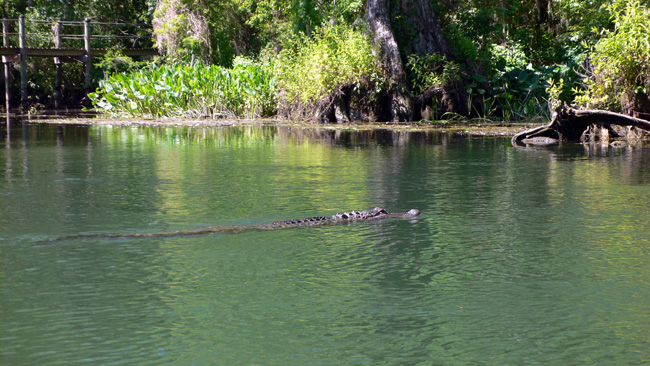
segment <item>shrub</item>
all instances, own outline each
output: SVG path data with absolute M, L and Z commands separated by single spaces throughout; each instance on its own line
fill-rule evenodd
M 279 90 L 284 94 L 285 102 L 292 104 L 310 105 L 315 103 L 322 98 L 346 85 L 353 85 L 359 87 L 363 84 L 368 82 L 377 87 L 381 86 L 384 80 L 380 62 L 372 42 L 362 31 L 346 25 L 328 26 L 322 29 L 320 37 L 295 41 L 294 45 L 281 51 L 275 64 L 275 75 Z
M 589 77 L 584 80 L 586 88 L 577 100 L 589 107 L 617 110 L 621 110 L 621 103 L 641 95 L 647 96 L 650 86 L 650 12 L 648 8 L 641 4 L 639 0 L 632 0 L 625 2 L 617 2 L 610 7 L 616 27 L 613 31 L 603 31 L 604 35 L 596 44 L 592 51 L 591 57 L 592 69 Z
M 505 70 L 507 72 L 517 69 L 523 69 L 530 68 L 530 62 L 525 53 L 522 45 L 514 41 L 510 41 L 504 44 L 493 44 L 489 46 L 489 51 L 491 58 L 491 64 L 496 66 L 497 69 Z
M 145 62 L 134 61 L 131 57 L 125 56 L 123 52 L 118 49 L 109 50 L 101 57 L 101 61 L 93 66 L 103 73 L 104 77 L 117 72 L 133 72 L 143 67 L 147 63 Z
M 414 54 L 408 56 L 407 69 L 409 70 L 410 82 L 416 92 L 421 92 L 434 87 L 446 87 L 459 82 L 467 75 L 459 63 L 446 59 L 446 57 L 437 53 L 423 56 L 419 56 Z

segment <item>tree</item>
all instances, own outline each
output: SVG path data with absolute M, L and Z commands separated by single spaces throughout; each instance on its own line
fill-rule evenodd
M 157 46 L 161 52 L 176 60 L 188 61 L 197 58 L 206 63 L 210 61 L 211 51 L 210 33 L 206 18 L 203 15 L 204 4 L 200 1 L 188 4 L 180 0 L 158 0 L 152 22 Z
M 430 0 L 400 0 L 396 12 L 400 15 L 409 19 L 409 25 L 411 32 L 406 32 L 410 37 L 403 37 L 406 43 L 398 45 L 390 20 L 396 18 L 391 12 L 389 0 L 367 0 L 365 20 L 368 24 L 373 35 L 375 42 L 380 46 L 391 84 L 389 90 L 393 120 L 411 120 L 414 115 L 414 106 L 413 101 L 406 92 L 406 74 L 402 58 L 413 54 L 421 56 L 437 54 L 446 60 L 452 60 L 452 50 L 438 22 L 432 6 Z M 458 90 L 439 90 L 438 98 L 457 101 L 460 96 Z M 419 111 L 416 111 L 415 116 L 419 116 Z M 465 103 L 454 103 L 459 106 Z M 462 112 L 458 109 L 453 112 Z M 466 109 L 463 114 L 467 114 Z

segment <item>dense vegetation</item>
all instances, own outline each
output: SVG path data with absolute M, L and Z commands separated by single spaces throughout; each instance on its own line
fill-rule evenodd
M 122 73 L 114 73 L 106 80 L 99 81 L 100 94 L 90 94 L 98 107 L 110 112 L 114 112 L 136 116 L 146 116 L 159 117 L 164 116 L 215 117 L 236 117 L 243 116 L 252 118 L 271 115 L 274 104 L 274 80 L 268 67 L 242 59 L 237 59 L 231 68 L 216 66 L 205 66 L 199 63 L 192 66 L 186 65 L 148 67 L 128 74 Z
M 387 95 L 397 89 L 416 103 L 414 117 L 426 119 L 466 117 L 495 118 L 508 120 L 547 119 L 551 105 L 568 102 L 639 115 L 650 113 L 649 87 L 650 19 L 647 0 L 432 0 L 430 4 L 451 49 L 449 53 L 423 54 L 416 49 L 421 30 L 414 23 L 413 9 L 424 0 L 390 0 L 390 24 L 398 45 L 406 76 L 396 84 L 365 20 L 369 4 L 362 0 L 226 0 L 215 2 L 200 0 L 150 0 L 90 1 L 78 4 L 69 0 L 20 0 L 3 4 L 4 15 L 11 17 L 24 13 L 33 18 L 78 20 L 88 17 L 94 20 L 152 24 L 152 39 L 164 54 L 154 62 L 138 63 L 126 60 L 117 50 L 100 63 L 94 76 L 98 91 L 92 95 L 97 107 L 116 113 L 157 116 L 258 117 L 281 116 L 315 118 L 344 111 L 348 119 L 363 118 L 385 119 L 381 113 L 352 113 L 353 108 L 385 104 Z M 35 73 L 33 86 L 47 92 L 46 74 Z

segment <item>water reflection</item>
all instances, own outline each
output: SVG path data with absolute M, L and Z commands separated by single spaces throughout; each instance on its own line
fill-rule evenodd
M 474 139 L 482 140 L 484 137 L 474 137 L 461 133 L 447 133 L 431 131 L 420 131 L 412 132 L 381 129 L 358 131 L 334 130 L 316 127 L 302 128 L 279 126 L 245 126 L 222 128 L 224 127 L 145 127 L 123 126 L 96 126 L 65 124 L 60 125 L 19 123 L 14 122 L 10 131 L 15 133 L 17 126 L 23 127 L 23 139 L 38 139 L 50 136 L 56 136 L 56 140 L 61 141 L 65 136 L 70 143 L 75 139 L 83 139 L 95 134 L 107 134 L 118 140 L 133 139 L 133 138 L 151 140 L 161 144 L 178 145 L 182 144 L 231 146 L 240 144 L 251 145 L 270 142 L 285 146 L 289 144 L 300 145 L 306 143 L 316 143 L 346 147 L 359 147 L 382 146 L 388 147 L 419 146 L 431 144 L 447 144 Z M 11 140 L 16 141 L 16 136 L 10 137 Z
M 644 364 L 649 360 L 647 304 L 650 300 L 648 232 L 643 229 L 650 205 L 648 148 L 586 149 L 580 145 L 521 150 L 512 148 L 506 139 L 426 132 L 411 133 L 383 130 L 364 132 L 265 126 L 261 127 L 197 128 L 26 125 L 17 125 L 2 138 L 0 212 L 2 364 L 148 363 L 171 364 L 307 364 L 560 364 L 597 363 L 606 358 L 614 364 Z M 73 240 L 52 245 L 36 244 L 39 240 L 77 234 L 142 232 L 183 229 L 206 225 L 251 224 L 377 206 L 396 211 L 418 208 L 424 213 L 415 220 L 400 220 L 271 232 L 136 240 Z

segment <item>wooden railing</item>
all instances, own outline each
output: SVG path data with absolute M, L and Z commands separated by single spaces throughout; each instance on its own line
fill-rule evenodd
M 91 35 L 91 24 L 106 27 L 126 27 L 124 26 L 142 27 L 138 25 L 123 23 L 104 23 L 96 22 L 92 23 L 87 19 L 83 22 L 28 20 L 22 14 L 19 19 L 2 19 L 3 39 L 0 55 L 4 66 L 5 92 L 5 101 L 8 112 L 10 108 L 10 84 L 11 76 L 10 69 L 11 63 L 20 63 L 21 93 L 21 108 L 26 109 L 28 100 L 27 75 L 27 58 L 32 57 L 42 57 L 53 58 L 56 67 L 55 90 L 55 108 L 60 108 L 61 104 L 62 78 L 61 64 L 68 62 L 82 62 L 84 66 L 84 84 L 86 93 L 90 92 L 91 82 L 90 73 L 94 57 L 106 54 L 107 48 L 94 48 L 90 45 L 92 40 L 100 40 L 104 43 L 113 42 L 116 38 L 122 41 L 129 40 L 137 40 L 144 37 L 130 34 L 126 32 L 120 35 L 107 35 L 97 34 Z M 50 38 L 54 47 L 29 47 L 26 40 L 29 35 L 26 29 L 26 22 L 31 22 L 51 25 L 51 34 L 38 33 L 33 36 Z M 153 56 L 158 54 L 157 49 L 144 47 L 120 48 L 123 54 L 130 57 L 141 56 Z M 63 32 L 63 26 L 83 28 L 83 34 L 74 34 L 77 32 Z M 71 40 L 73 44 L 83 40 L 83 47 L 79 44 L 74 47 L 67 47 L 63 40 Z M 18 23 L 18 32 L 10 32 L 10 25 L 13 21 Z M 17 46 L 11 44 L 11 36 L 18 39 Z

